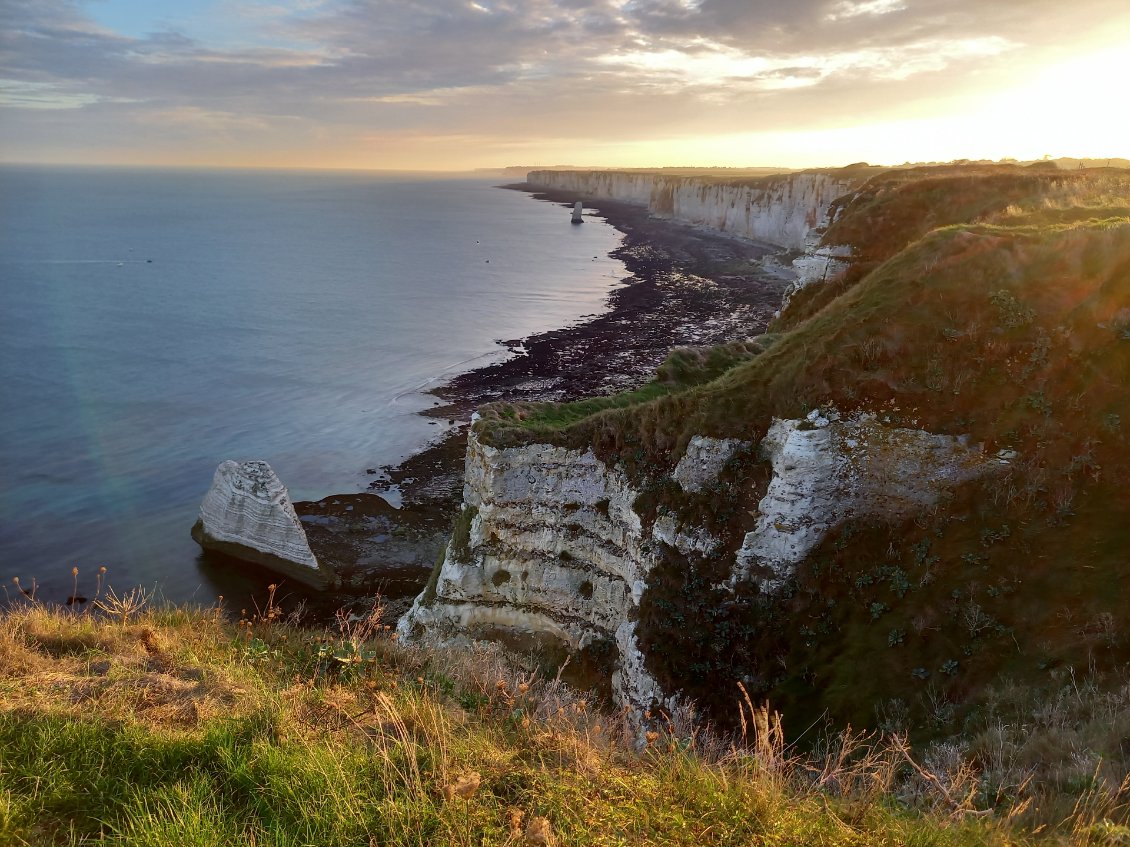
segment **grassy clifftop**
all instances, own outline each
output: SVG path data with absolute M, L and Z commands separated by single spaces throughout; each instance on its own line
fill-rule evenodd
M 722 535 L 732 553 L 751 524 L 771 473 L 757 454 L 736 458 L 715 488 L 698 497 L 683 495 L 667 476 L 693 434 L 760 440 L 775 417 L 796 419 L 821 406 L 875 413 L 887 424 L 961 436 L 1007 458 L 999 473 L 963 486 L 936 509 L 903 523 L 849 521 L 824 540 L 778 598 L 732 597 L 714 587 L 727 572 L 727 560 L 676 556 L 656 575 L 643 624 L 650 668 L 661 680 L 724 712 L 719 694 L 734 677 L 760 679 L 759 690 L 801 726 L 822 717 L 859 726 L 889 725 L 968 746 L 968 728 L 994 715 L 990 689 L 1004 677 L 1029 692 L 1050 692 L 1081 673 L 1109 692 L 1124 685 L 1130 660 L 1130 609 L 1124 595 L 1130 537 L 1130 273 L 1130 183 L 1122 172 L 1058 172 L 996 167 L 902 171 L 875 179 L 844 208 L 826 240 L 853 243 L 858 261 L 843 277 L 816 289 L 725 373 L 682 380 L 659 379 L 633 397 L 599 401 L 583 418 L 570 416 L 577 407 L 497 408 L 486 415 L 483 437 L 499 445 L 537 440 L 592 448 L 607 461 L 621 463 L 644 490 L 639 509 L 667 508 Z M 1130 751 L 1117 730 L 1081 756 L 1098 756 L 1117 773 L 1130 772 Z
M 1052 167 L 973 165 L 917 168 L 884 172 L 869 179 L 862 188 L 834 204 L 834 221 L 821 238 L 824 245 L 850 245 L 854 261 L 847 272 L 827 285 L 812 287 L 791 300 L 775 329 L 795 326 L 867 276 L 874 268 L 935 229 L 947 226 L 982 223 L 1032 227 L 1127 216 L 1130 212 L 1130 171 L 1111 169 L 1064 171 Z
M 455 655 L 402 648 L 376 615 L 342 621 L 332 632 L 303 629 L 287 623 L 269 603 L 263 614 L 228 623 L 220 609 L 162 609 L 109 619 L 31 606 L 0 613 L 0 843 L 7 845 L 284 845 L 327 847 L 365 845 L 835 845 L 1003 845 L 1045 843 L 1114 844 L 1129 832 L 1108 819 L 1118 808 L 1108 791 L 1092 791 L 1087 804 L 1049 838 L 1031 837 L 1025 809 L 1012 805 L 995 815 L 979 813 L 968 786 L 910 759 L 901 743 L 849 734 L 831 738 L 821 756 L 801 759 L 782 746 L 771 715 L 750 707 L 748 737 L 722 738 L 673 715 L 639 736 L 630 715 L 605 713 L 579 694 L 486 648 Z

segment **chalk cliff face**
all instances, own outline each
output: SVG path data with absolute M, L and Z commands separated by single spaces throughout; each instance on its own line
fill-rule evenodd
M 994 467 L 978 447 L 969 447 L 962 438 L 881 425 L 874 415 L 860 414 L 843 419 L 833 409 L 824 414 L 816 410 L 803 421 L 775 420 L 761 443 L 761 455 L 773 465 L 773 479 L 759 504 L 756 528 L 747 533 L 737 554 L 730 584 L 753 579 L 765 593 L 782 589 L 807 554 L 817 547 L 829 531 L 849 519 L 897 520 L 933 506 L 944 493 Z
M 291 503 L 287 490 L 268 463 L 260 461 L 238 462 L 227 460 L 216 469 L 212 485 L 201 504 L 199 518 L 192 529 L 192 536 L 202 547 L 263 566 L 316 588 L 326 588 L 332 581 L 332 575 L 318 562 L 310 548 L 304 531 Z
M 498 450 L 482 443 L 473 429 L 469 439 L 466 461 L 463 527 L 455 534 L 434 582 L 399 622 L 403 638 L 457 644 L 472 639 L 507 637 L 530 645 L 546 641 L 579 650 L 599 639 L 615 640 L 622 654 L 635 649 L 633 618 L 653 560 L 651 541 L 632 505 L 638 494 L 619 470 L 605 466 L 593 453 L 540 444 Z M 642 672 L 642 663 L 631 680 L 619 675 L 613 683 L 621 697 L 630 700 L 649 699 L 659 688 Z
M 672 511 L 661 509 L 649 523 L 634 508 L 639 492 L 619 468 L 606 465 L 590 451 L 536 444 L 500 449 L 483 444 L 477 427 L 469 434 L 463 519 L 430 586 L 401 620 L 398 629 L 406 640 L 455 644 L 477 639 L 499 639 L 529 645 L 547 641 L 574 651 L 599 641 L 615 647 L 614 693 L 623 701 L 645 709 L 655 702 L 667 702 L 679 692 L 663 690 L 649 671 L 637 635 L 640 601 L 667 547 L 686 555 L 724 555 L 732 564 L 730 588 L 752 580 L 766 597 L 783 588 L 806 554 L 833 528 L 849 517 L 895 518 L 933 503 L 943 491 L 990 468 L 994 463 L 958 438 L 886 427 L 869 415 L 841 421 L 833 411 L 807 420 L 777 421 L 759 447 L 775 474 L 761 503 L 757 525 L 735 549 L 721 550 L 723 542 L 704 528 L 689 524 Z M 694 494 L 715 481 L 733 457 L 748 453 L 752 445 L 738 440 L 694 437 L 671 473 L 683 490 Z
M 538 170 L 528 173 L 527 182 L 534 188 L 569 192 L 645 206 L 657 216 L 787 248 L 804 249 L 810 232 L 829 224 L 828 211 L 833 201 L 857 187 L 858 181 L 850 177 L 828 173 L 800 173 L 729 183 L 698 178 L 615 171 L 564 171 Z
M 545 642 L 580 652 L 578 666 L 607 669 L 618 697 L 640 708 L 686 696 L 722 726 L 733 719 L 736 685 L 802 717 L 865 725 L 894 703 L 911 727 L 934 726 L 938 695 L 955 704 L 976 702 L 987 681 L 1046 654 L 1067 666 L 1077 658 L 1077 641 L 1064 641 L 1057 589 L 1068 584 L 1096 621 L 1125 616 L 1108 587 L 1125 578 L 1124 543 L 1093 544 L 1124 527 L 1128 352 L 1125 314 L 1130 226 L 1095 217 L 1065 230 L 1062 220 L 1105 213 L 1106 206 L 1050 211 L 1036 191 L 1031 215 L 959 223 L 1031 186 L 1027 171 L 993 168 L 980 183 L 961 170 L 940 184 L 935 170 L 881 177 L 884 188 L 831 204 L 842 211 L 799 264 L 798 288 L 827 279 L 836 284 L 803 294 L 748 354 L 702 382 L 680 376 L 698 360 L 680 355 L 656 375 L 663 392 L 622 396 L 577 419 L 583 407 L 548 409 L 498 403 L 485 410 L 469 436 L 464 516 L 431 583 L 399 626 L 404 638 L 425 643 L 496 639 L 511 645 Z M 641 202 L 670 215 L 660 175 L 561 173 L 543 179 L 558 189 Z M 1091 655 L 1108 655 L 1112 670 L 1125 659 L 1095 638 Z M 701 192 L 742 189 L 701 181 Z

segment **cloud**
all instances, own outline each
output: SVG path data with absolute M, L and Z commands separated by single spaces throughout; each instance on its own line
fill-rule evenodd
M 0 153 L 34 148 L 48 130 L 93 145 L 113 146 L 113 121 L 130 144 L 172 151 L 194 137 L 213 150 L 219 138 L 235 147 L 268 144 L 305 156 L 318 143 L 363 149 L 371 138 L 447 137 L 456 146 L 468 138 L 543 137 L 591 143 L 666 133 L 748 131 L 876 119 L 942 102 L 972 88 L 1006 82 L 1065 46 L 1065 32 L 1081 45 L 1115 19 L 1127 23 L 1124 0 L 1079 0 L 1068 8 L 1058 0 L 1019 0 L 996 4 L 975 0 L 477 0 L 289 0 L 271 3 L 222 0 L 213 16 L 177 23 L 172 5 L 163 30 L 130 36 L 95 23 L 80 0 L 0 0 L 5 25 L 0 36 Z
M 903 0 L 862 0 L 862 2 L 851 2 L 851 0 L 840 0 L 826 15 L 826 19 L 833 22 L 863 15 L 881 15 L 904 10 L 908 7 Z
M 731 85 L 736 92 L 743 84 L 755 90 L 773 90 L 817 85 L 826 78 L 837 75 L 849 75 L 877 80 L 903 80 L 921 73 L 939 71 L 969 58 L 994 56 L 1016 46 L 999 36 L 946 41 L 928 40 L 882 48 L 876 47 L 820 54 L 754 55 L 720 44 L 706 45 L 692 51 L 680 51 L 669 48 L 659 51 L 637 50 L 596 59 L 607 65 L 629 69 L 638 78 L 651 78 L 670 85 L 703 86 Z

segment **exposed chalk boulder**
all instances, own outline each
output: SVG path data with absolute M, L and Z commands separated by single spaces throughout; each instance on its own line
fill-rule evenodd
M 849 519 L 860 518 L 894 521 L 926 509 L 959 484 L 992 470 L 997 464 L 982 452 L 980 445 L 969 445 L 965 438 L 882 425 L 874 414 L 860 413 L 844 419 L 834 410 L 815 410 L 804 420 L 775 420 L 760 445 L 763 457 L 772 463 L 774 475 L 759 508 L 756 527 L 746 535 L 737 556 L 730 584 L 747 579 L 755 580 L 763 591 L 772 592 L 785 583 L 800 563 L 832 529 Z
M 229 460 L 220 464 L 215 473 L 212 484 L 201 505 L 199 517 L 191 531 L 192 537 L 204 548 L 257 564 L 316 588 L 327 588 L 333 581 L 332 573 L 319 563 L 311 550 L 304 530 L 290 500 L 287 490 L 270 466 L 264 461 L 237 462 Z
M 693 436 L 688 444 L 684 455 L 677 464 L 671 476 L 685 491 L 695 493 L 701 491 L 703 487 L 716 480 L 726 463 L 740 450 L 749 448 L 751 443 L 737 439 L 719 439 L 701 436 Z
M 851 258 L 851 248 L 845 245 L 821 245 L 819 235 L 814 232 L 806 239 L 803 254 L 792 261 L 792 268 L 796 277 L 785 292 L 781 307 L 776 313 L 777 318 L 787 309 L 792 299 L 801 291 L 811 286 L 820 285 L 829 280 L 837 277 L 849 267 Z

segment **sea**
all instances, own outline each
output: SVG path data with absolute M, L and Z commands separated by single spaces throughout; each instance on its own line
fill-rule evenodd
M 243 576 L 204 557 L 188 534 L 217 465 L 225 459 L 266 459 L 297 501 L 364 490 L 374 478 L 366 470 L 396 463 L 434 440 L 445 425 L 418 414 L 439 402 L 426 391 L 457 374 L 516 354 L 500 343 L 570 324 L 605 310 L 609 293 L 627 274 L 610 254 L 621 242 L 621 234 L 597 218 L 571 227 L 567 209 L 497 185 L 499 179 L 340 171 L 279 171 L 2 166 L 0 170 L 0 583 L 10 598 L 19 598 L 13 577 L 48 601 L 68 597 L 78 568 L 79 594 L 93 594 L 99 567 L 118 592 L 139 585 L 168 601 L 209 604 L 221 593 L 234 598 L 250 588 Z

